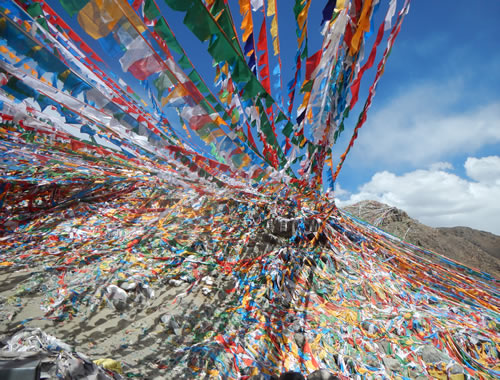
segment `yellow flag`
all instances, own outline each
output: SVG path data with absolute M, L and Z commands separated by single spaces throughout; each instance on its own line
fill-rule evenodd
M 270 0 L 268 1 L 267 16 L 271 16 L 276 14 L 276 5 L 275 0 Z
M 232 115 L 231 122 L 234 124 L 238 122 L 240 118 L 240 115 L 237 113 L 233 113 Z
M 114 0 L 118 2 L 119 2 L 122 13 L 126 14 L 127 18 L 127 19 L 135 28 L 140 34 L 143 34 L 147 29 L 146 27 L 140 18 L 135 12 L 131 6 L 126 2 L 128 1 L 120 0 Z
M 303 99 L 301 106 L 301 107 L 305 108 L 308 104 L 311 94 L 310 90 L 309 92 L 306 92 Z
M 309 121 L 311 121 L 313 117 L 312 108 L 309 108 L 308 112 L 307 112 L 306 116 Z M 307 97 L 310 97 L 310 92 L 309 94 L 308 92 L 309 96 Z
M 244 167 L 249 165 L 251 163 L 251 159 L 246 153 L 243 157 L 241 165 L 237 168 L 240 169 Z
M 307 34 L 307 30 L 305 29 L 303 29 L 301 35 L 299 39 L 298 37 L 298 45 L 299 47 L 302 46 L 302 43 Z
M 240 14 L 242 15 L 246 15 L 250 9 L 250 1 L 248 0 L 239 0 Z
M 191 136 L 187 127 L 185 123 L 182 124 L 184 130 L 185 130 L 186 133 L 189 139 L 191 139 Z
M 123 15 L 119 7 L 119 5 L 112 0 L 90 0 L 81 10 L 78 14 L 78 21 L 80 25 L 89 35 L 95 39 L 98 39 L 107 36 L 119 20 Z
M 221 129 L 220 128 L 213 130 L 211 133 L 215 138 L 224 136 L 225 134 L 225 132 Z
M 279 40 L 277 38 L 273 40 L 273 47 L 274 55 L 278 55 L 280 52 L 279 44 Z
M 162 107 L 163 107 L 169 102 L 175 99 L 189 95 L 189 93 L 185 87 L 180 84 L 176 86 L 176 87 L 170 94 L 162 99 Z
M 307 18 L 308 12 L 310 5 L 310 0 L 309 0 L 304 8 L 299 14 L 297 18 L 297 21 L 300 29 L 303 29 L 304 27 L 305 22 Z
M 209 144 L 214 141 L 215 138 L 211 133 L 205 136 L 203 136 L 199 135 L 199 136 L 205 143 Z
M 115 360 L 107 358 L 102 358 L 100 359 L 94 360 L 94 363 L 101 366 L 106 369 L 120 373 L 120 374 L 124 372 L 122 368 L 121 363 Z
M 274 17 L 271 23 L 271 29 L 270 31 L 273 38 L 273 46 L 274 56 L 279 55 L 280 51 L 278 33 L 278 29 L 277 16 L 274 16 Z
M 218 126 L 222 125 L 226 125 L 227 127 L 227 123 L 219 116 L 216 116 L 216 117 L 214 121 Z
M 214 80 L 214 84 L 215 82 L 216 84 L 219 79 L 221 71 L 220 72 L 220 67 L 218 66 L 216 66 L 216 74 Z
M 246 42 L 249 36 L 252 32 L 253 28 L 252 15 L 250 11 L 245 15 L 241 25 L 241 29 L 244 30 L 243 37 L 242 36 L 243 42 Z
M 353 36 L 351 41 L 350 54 L 353 55 L 357 53 L 359 49 L 362 36 L 364 32 L 368 32 L 370 29 L 370 17 L 369 13 L 372 4 L 372 0 L 365 1 L 357 28 Z
M 345 8 L 346 6 L 346 4 L 345 4 L 347 0 L 337 0 L 335 7 L 335 10 L 338 11 L 339 11 Z
M 200 136 L 201 139 L 207 143 L 211 143 L 212 142 L 217 138 L 225 135 L 224 131 L 219 128 L 217 128 L 213 130 L 206 136 Z
M 278 29 L 277 17 L 276 16 L 272 19 L 270 31 L 273 38 L 273 39 L 277 37 Z

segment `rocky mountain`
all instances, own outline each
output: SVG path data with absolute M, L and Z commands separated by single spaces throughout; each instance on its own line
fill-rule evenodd
M 451 259 L 490 274 L 500 279 L 500 237 L 488 232 L 476 230 L 468 227 L 436 228 L 427 226 L 412 218 L 404 211 L 394 207 L 374 201 L 363 201 L 343 208 L 344 211 L 378 227 L 391 234 L 420 247 L 443 255 Z

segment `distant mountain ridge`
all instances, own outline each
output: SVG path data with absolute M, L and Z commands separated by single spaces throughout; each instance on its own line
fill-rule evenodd
M 500 237 L 491 233 L 466 227 L 443 227 L 435 228 L 427 226 L 410 217 L 405 211 L 376 201 L 364 201 L 342 208 L 349 213 L 384 230 L 389 233 L 415 245 L 438 253 L 469 266 L 491 274 L 496 278 L 500 280 Z

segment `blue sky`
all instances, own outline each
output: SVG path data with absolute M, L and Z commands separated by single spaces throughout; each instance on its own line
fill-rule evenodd
M 433 226 L 447 226 L 464 225 L 500 234 L 500 42 L 500 25 L 497 19 L 500 12 L 500 1 L 486 0 L 472 2 L 419 0 L 413 2 L 400 34 L 390 57 L 367 121 L 338 179 L 337 196 L 341 205 L 365 199 L 375 199 L 401 208 L 420 221 Z
M 465 1 L 461 0 L 414 0 L 388 61 L 367 119 L 338 179 L 336 189 L 337 202 L 340 206 L 365 199 L 375 199 L 404 209 L 413 217 L 433 226 L 464 225 L 500 234 L 500 86 L 500 27 L 497 19 L 500 12 L 500 0 Z M 211 85 L 214 72 L 210 57 L 206 52 L 207 43 L 201 44 L 182 23 L 183 14 L 171 10 L 161 1 L 157 1 L 164 15 L 207 84 Z M 293 59 L 296 51 L 295 24 L 291 1 L 278 1 L 279 29 L 284 84 L 292 78 L 294 64 Z M 321 47 L 322 38 L 320 31 L 321 11 L 326 1 L 313 0 L 309 14 L 309 55 Z M 358 105 L 353 111 L 342 138 L 334 149 L 338 157 L 344 150 L 373 78 L 373 74 L 364 75 Z M 75 17 L 72 21 L 56 1 L 49 1 L 51 5 L 83 36 Z M 130 75 L 122 73 L 116 61 L 109 66 L 136 89 L 140 88 Z M 236 0 L 229 0 L 237 28 L 241 21 Z M 376 28 L 385 14 L 386 0 L 382 0 L 383 5 L 374 19 Z M 99 53 L 103 52 L 87 35 L 85 39 Z M 255 25 L 260 26 L 260 16 L 255 16 Z M 385 39 L 379 49 L 379 57 L 385 46 Z
M 498 42 L 500 27 L 497 18 L 500 13 L 500 2 L 496 0 L 483 0 L 474 2 L 443 0 L 415 0 L 412 4 L 387 64 L 366 123 L 338 178 L 336 193 L 338 204 L 343 205 L 366 199 L 375 199 L 403 209 L 422 222 L 434 226 L 464 225 L 500 234 L 500 91 L 500 46 Z M 278 9 L 284 81 L 288 81 L 293 73 L 293 57 L 296 50 L 294 18 L 291 5 L 278 2 Z M 309 27 L 309 55 L 321 47 L 320 16 L 324 1 L 313 1 L 310 11 Z M 373 78 L 373 72 L 363 80 L 358 105 L 353 111 L 345 133 L 335 148 L 338 156 L 344 150 Z M 179 37 L 184 39 L 184 46 L 194 59 L 203 59 L 199 42 L 188 34 L 180 33 Z M 236 25 L 240 22 L 236 1 L 230 2 Z M 375 19 L 377 27 L 385 13 L 385 8 L 381 7 Z M 201 67 L 207 78 L 211 78 L 210 66 Z M 171 18 L 180 32 L 184 25 Z M 378 60 L 385 46 L 380 47 Z

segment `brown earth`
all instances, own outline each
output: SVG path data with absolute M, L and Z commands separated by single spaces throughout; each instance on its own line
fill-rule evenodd
M 403 210 L 375 201 L 363 201 L 353 205 L 344 207 L 343 210 L 391 234 L 420 247 L 440 254 L 471 267 L 488 273 L 500 280 L 500 237 L 491 233 L 474 229 L 467 227 L 435 228 L 427 226 L 412 218 Z

